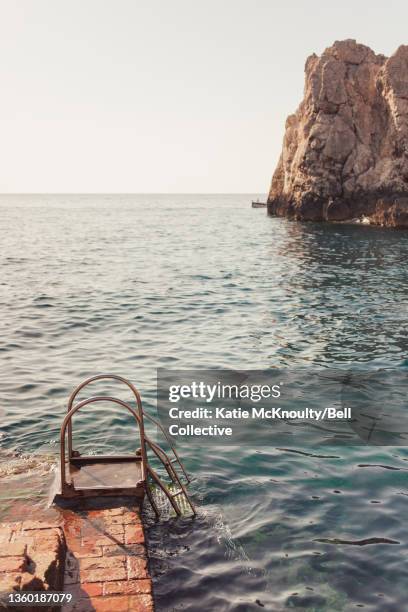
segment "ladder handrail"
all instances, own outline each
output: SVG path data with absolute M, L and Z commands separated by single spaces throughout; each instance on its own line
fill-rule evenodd
M 110 379 L 117 380 L 127 385 L 131 390 L 135 397 L 140 418 L 139 426 L 142 430 L 143 438 L 144 436 L 143 407 L 140 394 L 136 387 L 129 381 L 120 375 L 112 374 L 98 374 L 87 379 L 77 386 L 72 393 L 68 401 L 67 413 L 71 410 L 74 401 L 79 392 L 86 386 L 92 382 L 103 379 Z M 68 436 L 69 456 L 72 457 L 72 423 L 70 422 L 68 429 Z M 142 444 L 142 457 L 146 460 L 146 456 L 144 444 Z
M 136 387 L 128 380 L 120 375 L 112 374 L 100 374 L 89 378 L 84 381 L 74 389 L 68 401 L 68 412 L 69 412 L 78 393 L 87 385 L 95 381 L 105 379 L 116 380 L 123 383 L 129 387 L 135 396 L 142 422 L 144 417 L 154 424 L 160 429 L 168 444 L 188 483 L 191 481 L 185 468 L 179 456 L 162 424 L 143 409 L 140 394 Z M 69 457 L 72 457 L 72 423 L 70 423 L 68 427 L 68 445 Z M 147 454 L 142 444 L 142 456 Z M 144 431 L 144 424 L 142 423 L 143 433 Z
M 160 422 L 149 414 L 143 411 L 144 417 L 156 425 L 161 431 L 164 437 L 169 445 L 171 450 L 185 477 L 188 483 L 192 481 L 191 480 L 187 473 L 181 460 L 177 452 L 170 439 L 170 437 Z
M 140 393 L 134 385 L 124 377 L 114 374 L 100 374 L 87 379 L 75 388 L 68 401 L 67 413 L 61 426 L 60 439 L 61 486 L 63 491 L 68 485 L 66 481 L 66 451 L 65 442 L 66 432 L 68 432 L 68 461 L 74 458 L 72 442 L 72 416 L 81 408 L 94 402 L 109 401 L 127 408 L 135 418 L 139 428 L 141 449 L 142 471 L 145 489 L 150 502 L 157 517 L 159 516 L 159 511 L 149 488 L 148 477 L 150 476 L 165 493 L 178 516 L 182 513 L 178 504 L 175 500 L 176 495 L 183 493 L 194 515 L 196 515 L 196 509 L 188 494 L 186 489 L 173 465 L 174 461 L 178 463 L 184 476 L 189 484 L 190 479 L 178 454 L 172 443 L 170 437 L 160 422 L 143 410 Z M 81 401 L 74 405 L 75 398 L 84 387 L 93 382 L 106 379 L 120 381 L 130 388 L 136 400 L 137 411 L 129 403 L 111 396 L 94 396 Z M 177 493 L 172 493 L 158 475 L 148 463 L 146 445 L 150 448 L 164 466 L 170 479 L 174 485 L 179 485 L 180 489 Z M 144 427 L 144 418 L 155 424 L 162 433 L 175 458 L 171 461 L 168 454 L 155 442 L 146 435 Z
M 113 402 L 126 408 L 134 416 L 139 428 L 140 437 L 142 448 L 145 446 L 145 437 L 144 432 L 140 426 L 140 419 L 139 415 L 134 408 L 122 400 L 109 396 L 95 396 L 84 400 L 83 400 L 71 408 L 71 409 L 66 415 L 61 426 L 60 435 L 60 462 L 61 484 L 62 492 L 67 485 L 65 464 L 66 462 L 66 455 L 65 440 L 67 427 L 71 421 L 73 415 L 81 408 L 89 404 L 105 401 Z M 147 462 L 142 453 L 142 464 L 143 468 L 142 475 L 144 479 L 146 478 Z M 68 461 L 73 457 L 70 455 Z

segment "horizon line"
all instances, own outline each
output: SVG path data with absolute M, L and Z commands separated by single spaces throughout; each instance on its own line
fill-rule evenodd
M 79 196 L 90 195 L 124 195 L 128 196 L 139 195 L 147 195 L 151 196 L 166 195 L 255 195 L 260 195 L 268 192 L 262 191 L 229 192 L 191 192 L 193 191 L 185 192 L 112 192 L 108 191 L 92 192 L 78 192 L 74 191 L 70 192 L 50 192 L 44 191 L 42 192 L 0 192 L 0 196 L 36 196 L 41 195 L 64 196 L 81 195 Z

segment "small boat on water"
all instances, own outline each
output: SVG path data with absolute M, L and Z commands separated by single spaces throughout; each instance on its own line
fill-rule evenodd
M 262 208 L 266 207 L 266 203 L 265 202 L 261 202 L 258 200 L 256 201 L 252 201 L 252 208 Z

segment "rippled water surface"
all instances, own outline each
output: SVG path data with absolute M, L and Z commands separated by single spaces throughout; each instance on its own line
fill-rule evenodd
M 304 367 L 407 368 L 408 233 L 361 226 L 292 223 L 266 217 L 265 211 L 249 208 L 251 196 L 2 196 L 0 203 L 1 261 L 0 294 L 0 392 L 1 430 L 0 493 L 4 508 L 12 508 L 13 496 L 23 499 L 43 494 L 35 462 L 45 477 L 57 451 L 58 430 L 70 390 L 85 377 L 106 371 L 122 374 L 138 384 L 147 410 L 155 412 L 156 367 L 264 369 L 271 366 Z M 196 476 L 192 489 L 201 514 L 193 523 L 189 518 L 150 526 L 149 535 L 158 610 L 282 610 L 339 611 L 356 609 L 398 611 L 406 609 L 408 576 L 407 560 L 408 452 L 403 447 L 322 447 L 316 433 L 316 447 L 302 445 L 301 431 L 289 448 L 210 447 L 186 444 L 180 449 L 190 471 Z M 104 406 L 96 419 L 88 412 L 79 418 L 75 429 L 77 445 L 93 452 L 137 447 L 129 421 L 116 410 Z M 21 480 L 19 460 L 29 478 Z

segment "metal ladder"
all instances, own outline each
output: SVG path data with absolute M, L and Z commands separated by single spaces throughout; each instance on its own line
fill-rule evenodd
M 197 512 L 195 507 L 182 480 L 184 478 L 187 484 L 192 482 L 183 464 L 167 433 L 159 421 L 154 418 L 143 410 L 140 394 L 134 385 L 123 377 L 113 374 L 100 374 L 87 379 L 75 388 L 68 401 L 68 415 L 75 408 L 74 401 L 80 391 L 92 382 L 109 379 L 118 381 L 130 388 L 135 398 L 138 411 L 131 411 L 136 416 L 140 432 L 141 447 L 136 453 L 140 453 L 146 474 L 145 481 L 145 491 L 156 517 L 160 518 L 160 511 L 154 499 L 149 483 L 149 477 L 164 492 L 177 516 L 181 516 L 183 513 L 176 498 L 183 495 L 191 511 L 192 516 L 196 516 Z M 153 423 L 161 432 L 170 448 L 172 459 L 161 446 L 152 440 L 145 434 L 144 423 L 145 418 Z M 152 467 L 149 463 L 147 455 L 149 449 L 163 465 L 171 482 L 172 486 L 177 490 L 173 492 Z M 67 421 L 68 443 L 68 460 L 77 458 L 79 453 L 72 448 L 72 426 L 71 417 Z M 181 472 L 181 477 L 177 471 L 176 464 Z

